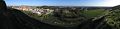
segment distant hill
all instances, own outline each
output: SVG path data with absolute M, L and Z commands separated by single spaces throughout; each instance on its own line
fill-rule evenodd
M 120 5 L 112 7 L 114 9 L 120 9 Z

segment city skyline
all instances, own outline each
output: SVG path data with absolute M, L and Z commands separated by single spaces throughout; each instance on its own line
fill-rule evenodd
M 120 0 L 5 0 L 7 5 L 10 6 L 14 5 L 15 6 L 25 5 L 32 6 L 45 6 L 43 5 L 52 6 L 105 6 L 110 7 L 118 5 L 120 5 Z

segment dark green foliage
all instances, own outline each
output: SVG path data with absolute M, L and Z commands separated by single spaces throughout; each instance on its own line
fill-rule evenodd
M 115 10 L 111 12 L 106 18 L 107 24 L 113 27 L 113 29 L 120 29 L 120 10 Z
M 46 6 L 37 6 L 39 7 L 35 7 L 38 8 L 48 9 L 52 9 L 52 7 Z
M 110 27 L 111 29 L 120 29 L 120 5 L 118 6 L 113 7 L 112 10 L 110 12 L 107 16 L 105 16 L 106 23 L 108 26 L 106 26 L 106 27 Z M 105 27 L 104 28 L 105 28 Z
M 84 10 L 60 10 L 56 12 L 47 15 L 42 15 L 40 16 L 38 14 L 33 14 L 33 13 L 25 12 L 26 14 L 30 15 L 31 17 L 36 18 L 37 20 L 40 20 L 41 22 L 44 22 L 52 25 L 57 25 L 57 26 L 71 27 L 71 26 L 77 26 L 80 25 L 81 27 L 80 27 L 81 29 L 88 29 L 88 28 L 91 28 L 91 29 L 120 29 L 119 27 L 120 27 L 120 17 L 119 16 L 120 16 L 120 10 L 112 10 L 112 11 L 108 11 L 108 10 L 88 10 L 88 11 L 84 11 Z M 94 18 L 97 18 L 97 19 L 94 19 Z M 108 12 L 109 14 L 107 14 Z M 101 17 L 102 15 L 103 17 Z M 90 19 L 88 19 L 89 17 Z M 92 21 L 94 19 L 94 21 Z M 91 27 L 91 26 L 93 26 Z M 106 14 L 107 14 L 107 15 Z M 105 15 L 105 16 L 104 15 Z M 100 17 L 100 18 L 99 17 Z
M 23 11 L 24 13 L 34 18 L 35 18 L 40 21 L 47 22 L 49 23 L 47 24 L 54 24 L 52 25 L 56 24 L 58 26 L 75 26 L 81 24 L 79 23 L 84 21 L 81 21 L 84 19 L 85 21 L 85 18 L 82 14 L 81 16 L 81 11 L 79 10 L 66 10 L 65 12 L 65 10 L 62 10 L 62 12 L 61 10 L 59 14 L 59 12 L 51 13 L 46 15 L 42 15 L 40 16 L 37 14 L 35 14 L 29 11 Z M 68 11 L 67 13 L 66 11 Z M 55 13 L 56 13 L 56 14 L 55 15 Z M 57 15 L 57 16 L 56 17 L 56 15 Z M 77 25 L 75 25 L 75 24 L 76 24 Z
M 120 5 L 116 6 L 111 8 L 114 10 L 115 10 L 119 9 L 120 11 Z

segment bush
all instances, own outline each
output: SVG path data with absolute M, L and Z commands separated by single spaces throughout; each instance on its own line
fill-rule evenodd
M 107 23 L 108 25 L 112 26 L 113 29 L 120 29 L 120 10 L 113 10 L 115 11 L 111 11 L 113 12 L 109 14 L 106 18 Z

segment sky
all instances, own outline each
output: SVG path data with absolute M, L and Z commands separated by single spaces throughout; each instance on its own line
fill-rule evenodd
M 107 7 L 111 6 L 109 7 L 113 6 L 120 5 L 120 0 L 5 0 L 6 4 L 9 6 L 18 6 L 23 5 L 36 6 L 41 6 L 45 5 L 50 6 L 109 6 Z

